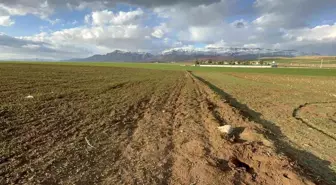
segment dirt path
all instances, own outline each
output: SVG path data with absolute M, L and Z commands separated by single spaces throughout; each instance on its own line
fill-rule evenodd
M 239 112 L 232 108 L 229 104 L 221 102 L 205 85 L 188 74 L 186 86 L 182 89 L 180 98 L 177 102 L 178 105 L 174 123 L 175 127 L 174 132 L 174 143 L 172 173 L 170 184 L 292 184 L 312 184 L 312 183 L 294 173 L 292 164 L 284 157 L 278 157 L 273 151 L 272 144 L 268 141 L 259 133 L 262 129 L 255 124 L 243 119 Z M 217 127 L 226 124 L 233 125 L 236 129 L 236 138 L 234 142 L 226 141 L 218 132 Z
M 43 124 L 37 124 L 36 129 L 41 128 L 32 134 L 20 133 L 25 135 L 26 149 L 18 150 L 14 156 L 1 156 L 0 161 L 0 184 L 160 184 L 185 185 L 198 184 L 202 185 L 231 184 L 285 185 L 314 184 L 303 177 L 298 176 L 294 171 L 294 165 L 285 156 L 277 156 L 272 148 L 272 144 L 261 135 L 261 128 L 245 119 L 232 107 L 228 104 L 219 100 L 211 90 L 187 72 L 184 77 L 175 82 L 168 92 L 159 94 L 154 90 L 139 99 L 132 105 L 118 111 L 103 112 L 98 122 L 93 124 L 85 121 L 75 124 L 43 128 Z M 235 127 L 235 138 L 232 142 L 223 139 L 216 127 L 229 124 Z M 11 113 L 1 112 L 9 117 Z M 33 148 L 40 145 L 47 148 L 37 148 Z M 33 124 L 37 120 L 31 120 Z M 116 89 L 120 86 L 112 88 Z M 49 141 L 45 141 L 46 137 Z

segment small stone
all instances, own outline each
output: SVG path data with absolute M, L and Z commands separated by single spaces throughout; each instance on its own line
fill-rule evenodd
M 231 125 L 226 125 L 218 127 L 218 130 L 222 133 L 224 133 L 230 135 L 233 131 L 233 129 Z
M 35 98 L 31 95 L 29 95 L 24 98 L 28 99 L 32 99 Z
M 303 144 L 303 146 L 307 147 L 311 147 L 312 145 L 308 143 L 304 143 L 306 144 Z

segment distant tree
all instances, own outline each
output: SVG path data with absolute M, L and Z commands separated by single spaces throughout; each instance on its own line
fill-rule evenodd
M 260 65 L 264 65 L 265 62 L 262 60 L 260 61 Z
M 200 63 L 197 59 L 195 62 L 195 65 L 200 65 Z

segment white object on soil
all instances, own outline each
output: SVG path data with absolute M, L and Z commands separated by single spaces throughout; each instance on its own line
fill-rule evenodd
M 233 129 L 231 125 L 226 125 L 218 127 L 218 130 L 222 133 L 231 134 L 233 130 Z
M 92 146 L 91 144 L 87 138 L 88 137 L 85 137 L 85 141 L 86 141 L 89 147 L 94 148 L 93 144 Z
M 26 96 L 27 99 L 33 99 L 34 97 L 30 95 Z

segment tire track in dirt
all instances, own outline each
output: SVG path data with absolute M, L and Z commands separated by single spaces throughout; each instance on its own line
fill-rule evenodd
M 207 98 L 207 94 L 201 90 L 195 80 L 188 75 L 186 86 L 183 90 L 179 99 L 177 109 L 177 115 L 174 122 L 175 127 L 174 134 L 174 141 L 175 145 L 174 152 L 174 161 L 172 169 L 173 172 L 170 184 L 233 184 L 233 179 L 231 175 L 230 168 L 226 165 L 226 161 L 219 156 L 229 156 L 231 152 L 230 150 L 226 151 L 223 150 L 223 140 L 220 136 L 214 124 L 219 124 L 213 116 L 212 105 Z
M 315 130 L 330 138 L 336 141 L 336 137 L 333 136 L 321 129 L 317 127 L 300 117 L 300 113 L 301 109 L 302 109 L 310 105 L 328 104 L 335 103 L 336 103 L 336 101 L 331 101 L 329 102 L 318 102 L 306 103 L 299 106 L 293 110 L 292 117 L 299 121 L 300 121 L 310 128 Z

